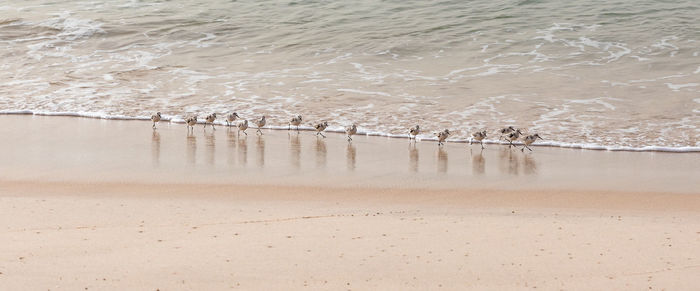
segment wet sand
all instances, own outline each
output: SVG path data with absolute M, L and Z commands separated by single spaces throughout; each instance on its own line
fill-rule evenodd
M 57 117 L 2 115 L 0 170 L 0 218 L 1 224 L 0 285 L 12 289 L 135 289 L 139 290 L 224 289 L 455 289 L 634 289 L 692 290 L 699 283 L 696 275 L 700 268 L 700 194 L 697 189 L 700 154 L 634 153 L 534 147 L 532 154 L 490 144 L 483 152 L 478 145 L 449 144 L 439 149 L 434 141 L 409 144 L 408 140 L 358 136 L 349 145 L 339 133 L 320 140 L 312 133 L 265 130 L 261 137 L 250 128 L 247 138 L 223 127 L 203 131 L 201 124 L 189 135 L 182 124 L 161 123 L 155 132 L 149 122 Z

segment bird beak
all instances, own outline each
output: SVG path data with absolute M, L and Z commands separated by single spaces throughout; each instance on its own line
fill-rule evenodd
M 538 136 L 539 139 L 543 140 L 544 139 Z

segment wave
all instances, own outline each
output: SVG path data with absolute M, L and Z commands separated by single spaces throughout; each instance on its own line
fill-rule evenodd
M 660 152 L 683 153 L 691 153 L 700 152 L 700 147 L 689 146 L 675 147 L 656 145 L 639 147 L 635 147 L 615 145 L 603 145 L 591 143 L 571 143 L 555 141 L 544 141 L 529 146 L 542 146 L 574 149 L 639 152 Z M 55 116 L 89 118 L 111 120 L 150 120 L 150 116 L 140 116 L 108 115 L 97 112 L 55 112 L 24 110 L 0 110 L 0 115 L 22 115 Z M 408 138 L 408 134 L 394 134 L 368 129 L 359 129 L 356 135 L 375 136 L 393 138 Z M 186 123 L 182 117 L 163 115 L 160 121 L 182 124 Z M 417 140 L 422 141 L 437 141 L 437 138 L 431 135 L 422 134 L 417 136 Z M 345 133 L 344 127 L 334 126 L 329 126 L 324 132 Z M 484 144 L 507 145 L 510 143 L 500 140 L 491 140 L 485 139 Z M 282 130 L 287 130 L 288 126 L 267 125 L 263 129 Z M 471 139 L 451 139 L 446 142 L 453 143 L 469 143 Z M 315 130 L 311 125 L 305 126 L 301 125 L 298 130 L 311 131 Z M 226 125 L 225 121 L 216 121 L 214 124 L 222 126 Z M 205 120 L 201 119 L 197 124 L 203 124 Z M 521 146 L 522 143 L 517 142 L 513 145 Z

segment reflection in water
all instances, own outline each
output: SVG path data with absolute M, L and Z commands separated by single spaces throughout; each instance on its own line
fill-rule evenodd
M 516 155 L 518 153 L 514 154 L 513 151 L 509 150 L 507 154 L 508 166 L 508 173 L 514 175 L 519 175 L 520 161 Z
M 231 165 L 235 163 L 235 157 L 234 150 L 236 147 L 236 136 L 229 126 L 228 128 L 227 126 L 227 137 L 229 150 L 227 151 L 228 155 L 228 164 Z
M 529 154 L 524 154 L 519 151 L 514 151 L 509 149 L 505 149 L 499 153 L 499 170 L 503 173 L 507 173 L 513 175 L 518 175 L 522 174 L 529 175 L 537 174 L 537 164 L 533 156 Z
M 300 161 L 301 149 L 300 136 L 298 132 L 296 133 L 289 133 L 290 145 L 290 161 L 292 165 L 293 166 L 298 169 L 300 168 Z
M 207 155 L 206 158 L 208 164 L 213 165 L 215 162 L 215 135 L 213 131 L 209 133 L 205 131 L 204 133 L 206 144 L 205 151 Z
M 485 159 L 483 155 L 483 151 L 478 151 L 480 152 L 476 155 L 472 154 L 472 167 L 473 173 L 480 174 L 484 174 L 485 172 Z
M 155 167 L 159 166 L 160 154 L 160 134 L 155 130 L 153 130 L 152 137 L 152 143 L 151 147 L 152 153 L 152 162 Z
M 346 152 L 347 168 L 348 170 L 353 171 L 355 170 L 356 164 L 356 150 L 355 146 L 351 143 L 348 143 Z
M 264 168 L 265 158 L 265 140 L 263 136 L 264 135 L 259 135 L 258 134 L 256 143 L 257 153 L 257 163 L 260 168 Z
M 508 155 L 510 154 L 511 150 L 507 148 L 504 147 L 503 146 L 499 152 L 499 171 L 502 173 L 507 173 L 509 168 L 508 161 Z
M 419 158 L 419 153 L 418 151 L 415 143 L 409 143 L 409 169 L 413 172 L 418 172 Z
M 237 151 L 238 153 L 238 160 L 239 164 L 246 165 L 247 163 L 247 136 L 243 135 L 245 136 L 239 136 L 238 141 Z
M 188 163 L 194 165 L 196 162 L 196 137 L 193 132 L 188 131 L 187 136 L 187 150 L 186 154 Z
M 317 138 L 316 140 L 316 144 L 315 148 L 316 152 L 316 166 L 319 168 L 325 168 L 326 164 L 326 159 L 327 153 L 325 140 L 321 138 Z
M 438 161 L 437 165 L 438 169 L 438 172 L 442 173 L 446 173 L 447 172 L 448 164 L 448 155 L 446 150 L 442 147 L 441 146 L 438 150 Z
M 524 154 L 524 174 L 528 175 L 532 175 L 537 174 L 537 166 L 536 162 L 534 158 L 531 154 Z

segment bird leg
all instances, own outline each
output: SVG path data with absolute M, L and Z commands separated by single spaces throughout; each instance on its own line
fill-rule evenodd
M 480 141 L 481 146 L 482 150 L 484 149 L 483 142 L 484 141 Z

